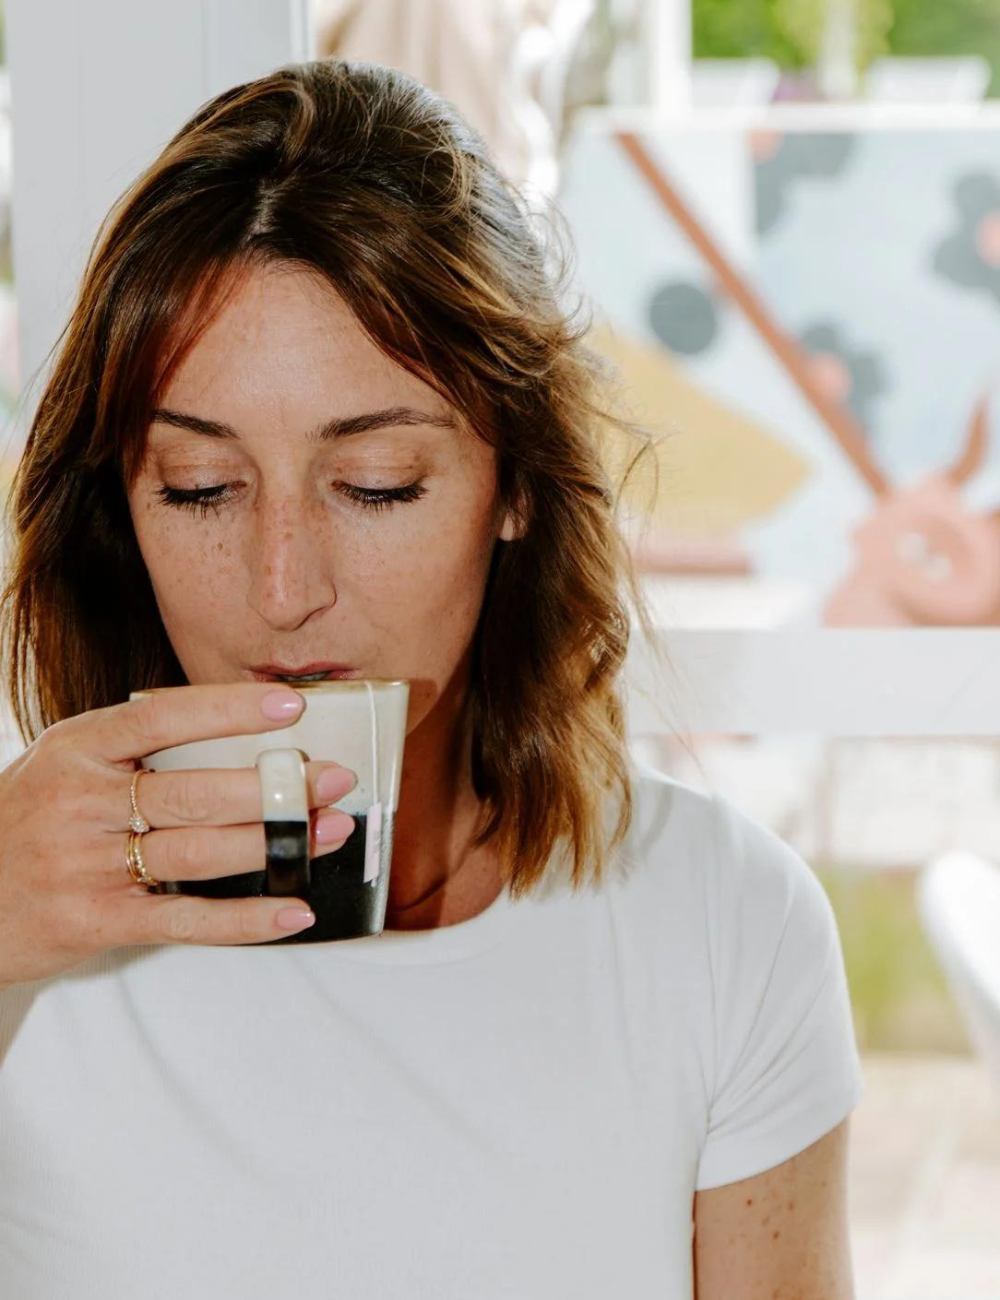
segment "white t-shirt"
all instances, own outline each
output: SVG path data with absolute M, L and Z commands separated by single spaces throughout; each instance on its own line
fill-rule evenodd
M 607 1300 L 611 1296 L 681 1300 L 692 1295 L 693 1192 L 761 1173 L 809 1146 L 846 1117 L 864 1093 L 839 936 L 826 893 L 805 861 L 782 840 L 719 795 L 709 795 L 634 763 L 636 818 L 624 849 L 630 866 L 599 890 L 556 886 L 514 903 L 506 892 L 479 916 L 454 926 L 310 946 L 119 947 L 52 979 L 12 987 L 0 999 L 0 1296 L 20 1300 L 411 1300 Z

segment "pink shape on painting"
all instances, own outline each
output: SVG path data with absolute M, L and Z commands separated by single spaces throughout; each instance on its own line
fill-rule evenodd
M 783 136 L 781 132 L 770 130 L 753 130 L 748 133 L 751 157 L 758 163 L 768 161 L 776 155 L 780 147 Z
M 808 362 L 809 369 L 817 385 L 829 400 L 837 402 L 844 402 L 850 394 L 852 387 L 852 378 L 849 368 L 843 360 L 835 354 L 828 352 L 820 352 L 809 355 Z
M 988 265 L 994 267 L 1000 267 L 1000 211 L 993 211 L 986 214 L 978 223 L 975 232 L 975 245 L 980 258 Z

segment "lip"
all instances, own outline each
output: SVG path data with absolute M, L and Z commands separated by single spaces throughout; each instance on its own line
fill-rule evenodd
M 323 672 L 327 672 L 333 677 L 338 679 L 356 676 L 358 671 L 351 666 L 320 662 L 315 662 L 309 665 L 295 666 L 286 666 L 272 663 L 252 666 L 249 670 L 255 680 L 266 681 L 280 675 L 287 676 L 298 676 Z

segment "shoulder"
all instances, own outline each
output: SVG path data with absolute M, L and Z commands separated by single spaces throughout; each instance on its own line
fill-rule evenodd
M 630 757 L 629 761 L 633 806 L 633 818 L 628 837 L 629 859 L 660 864 L 670 861 L 703 862 L 707 853 L 714 851 L 717 834 L 718 811 L 715 797 Z
M 830 899 L 814 870 L 800 852 L 773 830 L 720 794 L 713 795 L 717 850 L 715 858 L 715 887 L 720 918 L 752 930 L 762 944 L 785 944 L 798 948 L 805 961 L 811 951 L 813 961 L 829 960 L 838 939 L 835 919 Z
M 828 894 L 806 859 L 776 833 L 722 794 L 704 793 L 638 764 L 635 769 L 635 864 L 628 912 L 636 933 L 649 936 L 650 950 L 666 956 L 672 978 L 657 985 L 669 996 L 675 987 L 691 1014 L 691 1043 L 703 1088 L 705 1124 L 695 1186 L 698 1191 L 751 1177 L 798 1153 L 841 1122 L 862 1095 L 863 1082 L 837 925 Z
M 748 978 L 765 981 L 810 970 L 819 974 L 838 959 L 839 935 L 830 899 L 816 874 L 804 857 L 778 834 L 718 792 L 704 792 L 632 760 L 634 817 L 625 852 L 635 895 L 659 914 L 680 913 L 704 935 L 708 958 L 717 988 L 728 986 L 736 993 Z M 784 960 L 774 963 L 780 949 Z
M 650 767 L 640 760 L 630 759 L 633 796 L 633 822 L 628 838 L 628 857 L 633 862 L 639 859 L 661 870 L 669 864 L 698 874 L 714 890 L 726 895 L 745 894 L 766 902 L 789 898 L 794 893 L 804 893 L 814 904 L 826 896 L 811 868 L 798 851 L 763 823 L 717 791 L 703 791 Z

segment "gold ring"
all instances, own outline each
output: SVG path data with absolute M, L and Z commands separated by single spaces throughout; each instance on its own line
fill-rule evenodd
M 133 775 L 130 786 L 131 813 L 129 821 L 130 830 L 139 834 L 148 832 L 151 828 L 149 824 L 143 817 L 138 808 L 136 798 L 136 789 L 139 777 L 148 771 L 140 766 L 136 770 Z
M 128 834 L 126 850 L 129 874 L 134 882 L 150 889 L 157 887 L 162 883 L 148 873 L 144 865 L 139 844 L 141 833 L 131 829 Z

